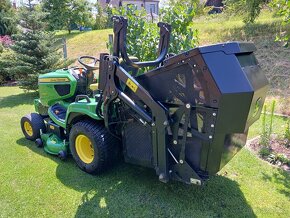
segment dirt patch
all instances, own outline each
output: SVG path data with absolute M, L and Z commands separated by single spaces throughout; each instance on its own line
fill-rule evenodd
M 290 172 L 290 144 L 284 139 L 278 139 L 280 138 L 273 136 L 270 140 L 269 147 L 262 146 L 259 142 L 259 137 L 258 137 L 254 139 L 249 142 L 248 143 L 247 147 L 252 151 L 259 157 L 264 160 L 285 170 L 289 172 Z M 265 152 L 261 152 L 261 149 L 264 149 Z

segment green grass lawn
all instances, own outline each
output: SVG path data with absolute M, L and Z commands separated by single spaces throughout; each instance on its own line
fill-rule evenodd
M 35 93 L 25 93 L 16 87 L 0 87 L 0 181 L 0 217 L 148 217 L 280 217 L 289 217 L 290 211 L 290 175 L 272 166 L 258 158 L 245 148 L 233 158 L 231 162 L 221 171 L 219 176 L 212 177 L 204 187 L 190 186 L 175 182 L 164 184 L 159 181 L 153 170 L 121 163 L 100 176 L 91 176 L 79 170 L 71 158 L 66 161 L 61 161 L 56 157 L 46 154 L 42 149 L 38 148 L 31 142 L 24 139 L 19 125 L 21 116 L 34 110 L 32 105 Z M 274 120 L 274 131 L 278 131 L 283 122 Z M 254 124 L 258 125 L 253 129 L 257 132 L 260 124 Z M 251 137 L 257 134 L 251 130 Z

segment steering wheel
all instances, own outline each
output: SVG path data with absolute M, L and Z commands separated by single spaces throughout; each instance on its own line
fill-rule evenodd
M 99 68 L 100 67 L 96 66 L 96 63 L 100 60 L 92 56 L 90 56 L 84 55 L 86 56 L 81 56 L 78 58 L 78 62 L 82 65 L 88 70 L 91 71 L 91 70 L 95 70 Z M 93 60 L 91 64 L 87 64 L 83 62 L 83 59 L 89 59 Z

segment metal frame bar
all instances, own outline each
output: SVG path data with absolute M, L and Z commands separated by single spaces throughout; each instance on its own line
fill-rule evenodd
M 128 22 L 128 20 L 121 16 L 115 16 L 113 17 L 114 25 L 114 43 L 113 56 L 118 57 L 119 57 L 121 52 L 121 56 L 125 61 L 127 65 L 138 68 L 152 66 L 158 66 L 165 58 L 168 52 L 170 37 L 171 29 L 171 25 L 165 23 L 160 22 L 159 21 L 158 26 L 160 29 L 160 35 L 158 51 L 158 57 L 157 59 L 153 61 L 139 62 L 135 62 L 131 61 L 128 55 L 127 50 L 127 41 L 126 37 Z
M 168 157 L 166 141 L 166 134 L 165 130 L 168 124 L 168 113 L 164 106 L 152 98 L 148 91 L 143 88 L 132 76 L 121 67 L 116 59 L 112 57 L 108 57 L 105 61 L 108 66 L 103 69 L 107 69 L 107 77 L 105 86 L 103 91 L 104 111 L 104 119 L 106 127 L 109 129 L 109 111 L 110 105 L 115 99 L 119 98 L 125 103 L 133 110 L 140 115 L 142 119 L 143 119 L 151 125 L 152 131 L 153 157 L 153 162 L 157 175 L 158 173 L 160 181 L 166 182 L 169 180 Z M 114 81 L 120 81 L 126 84 L 126 82 L 129 80 L 135 84 L 137 88 L 134 94 L 144 102 L 150 109 L 152 114 L 149 114 L 137 105 L 123 92 L 121 87 Z

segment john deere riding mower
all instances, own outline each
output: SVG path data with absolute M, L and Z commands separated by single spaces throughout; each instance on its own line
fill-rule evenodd
M 160 38 L 157 60 L 140 62 L 135 58 L 130 58 L 126 49 L 127 20 L 122 17 L 114 17 L 114 37 L 113 54 L 102 53 L 99 58 L 84 56 L 79 58 L 79 63 L 84 67 L 59 70 L 39 76 L 39 90 L 40 98 L 34 101 L 36 113 L 28 114 L 21 119 L 21 127 L 26 138 L 35 141 L 38 146 L 43 146 L 45 151 L 63 158 L 70 154 L 82 170 L 92 174 L 99 173 L 110 165 L 122 154 L 126 162 L 155 169 L 160 181 L 166 182 L 172 179 L 191 184 L 201 184 L 209 176 L 218 172 L 245 144 L 249 127 L 259 119 L 268 87 L 268 82 L 254 56 L 255 47 L 252 43 L 232 42 L 195 48 L 175 55 L 168 53 L 171 26 L 165 23 L 158 23 L 160 30 Z M 153 69 L 138 76 L 139 71 L 148 67 Z M 94 71 L 99 68 L 97 83 L 94 79 Z M 92 64 L 85 64 L 84 59 L 92 59 Z

